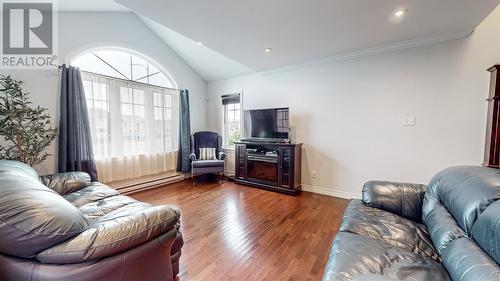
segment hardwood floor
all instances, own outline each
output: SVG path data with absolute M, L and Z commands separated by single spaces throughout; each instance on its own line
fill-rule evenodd
M 213 183 L 201 183 L 197 186 L 192 186 L 190 180 L 130 195 L 136 199 L 154 204 L 170 204 L 178 206 L 182 212 L 181 223 L 185 243 L 182 252 L 179 277 L 182 281 L 195 280 L 209 281 L 214 280 L 321 280 L 331 243 L 339 227 L 340 221 L 348 200 L 305 192 L 295 197 L 235 184 L 225 180 L 223 184 Z

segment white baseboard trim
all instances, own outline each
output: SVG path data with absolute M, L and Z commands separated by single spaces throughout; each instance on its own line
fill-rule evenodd
M 347 199 L 359 199 L 361 198 L 361 194 L 354 193 L 337 190 L 328 188 L 315 186 L 304 184 L 302 184 L 302 190 L 304 191 L 321 194 L 336 197 Z

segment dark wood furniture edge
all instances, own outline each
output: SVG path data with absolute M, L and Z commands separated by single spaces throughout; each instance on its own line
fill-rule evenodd
M 276 185 L 259 181 L 252 181 L 247 176 L 248 173 L 247 156 L 246 150 L 244 154 L 244 176 L 240 177 L 240 157 L 239 148 L 236 148 L 235 159 L 235 182 L 241 184 L 278 192 L 291 195 L 296 195 L 300 193 L 302 189 L 301 182 L 301 168 L 302 164 L 301 161 L 302 143 L 287 143 L 265 142 L 235 141 L 236 146 L 242 146 L 246 149 L 248 145 L 255 146 L 271 146 L 276 147 L 277 151 L 280 151 L 278 155 L 279 160 L 276 175 L 277 181 Z M 290 158 L 288 174 L 288 186 L 283 185 L 283 179 L 281 158 L 281 148 L 285 147 L 289 148 Z
M 490 72 L 490 81 L 489 94 L 487 99 L 488 105 L 487 121 L 485 139 L 484 159 L 483 166 L 498 169 L 500 165 L 500 70 L 500 64 L 496 64 L 486 70 Z
M 258 188 L 274 191 L 291 195 L 296 195 L 300 193 L 302 191 L 301 186 L 299 188 L 295 189 L 290 189 L 279 187 L 270 187 L 269 185 L 258 183 L 260 182 L 246 181 L 248 180 L 235 179 L 236 183 Z

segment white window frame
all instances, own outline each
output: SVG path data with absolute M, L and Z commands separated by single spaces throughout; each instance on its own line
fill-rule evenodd
M 148 113 L 148 110 L 154 110 L 154 108 L 161 108 L 165 111 L 169 109 L 172 118 L 167 120 L 172 120 L 174 116 L 178 116 L 179 108 L 173 106 L 178 97 L 177 90 L 170 89 L 163 87 L 124 80 L 86 71 L 82 71 L 83 80 L 87 82 L 86 76 L 100 77 L 107 86 L 107 102 L 109 110 L 107 119 L 108 119 L 109 136 L 110 140 L 123 140 L 124 135 L 122 128 L 119 124 L 123 124 L 122 115 L 122 105 L 130 105 L 134 111 L 134 104 L 144 108 L 146 121 L 147 124 L 152 124 L 154 121 L 152 116 L 153 112 Z M 164 121 L 163 134 L 165 138 L 170 137 L 173 143 L 168 145 L 164 143 L 167 152 L 173 151 L 177 151 L 177 137 L 179 133 L 179 129 L 174 123 L 179 123 L 174 120 L 172 129 L 168 133 L 165 126 L 169 125 Z M 130 90 L 138 90 L 143 92 L 143 104 L 136 104 L 133 100 L 132 94 L 132 101 L 127 102 L 122 100 L 120 92 L 121 86 Z M 96 155 L 96 159 L 103 159 L 128 154 L 122 151 L 122 147 L 112 146 L 112 144 L 108 144 L 108 155 L 103 157 Z M 162 101 L 162 106 L 160 107 L 154 105 L 153 97 L 154 93 L 161 93 L 163 100 L 167 94 L 171 97 L 172 105 L 166 106 Z M 150 137 L 154 135 L 151 131 L 152 127 L 146 126 L 146 142 L 146 146 L 151 147 L 154 140 Z M 145 153 L 133 153 L 129 156 L 137 156 Z M 86 101 L 96 102 L 93 97 Z M 166 115 L 164 115 L 165 121 L 167 121 Z
M 222 128 L 223 148 L 225 150 L 235 150 L 235 145 L 229 145 L 228 140 L 229 136 L 228 135 L 228 129 L 227 122 L 228 124 L 227 115 L 227 106 L 229 105 L 222 105 L 222 114 L 221 118 L 222 120 L 221 124 Z M 241 92 L 236 92 L 233 94 L 239 94 L 240 96 L 240 110 L 239 108 L 240 114 L 239 124 L 240 134 L 240 139 L 243 138 L 243 91 L 239 91 Z

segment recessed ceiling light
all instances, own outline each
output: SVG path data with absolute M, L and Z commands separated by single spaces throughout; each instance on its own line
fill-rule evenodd
M 271 53 L 272 51 L 272 49 L 270 48 L 266 48 L 264 51 L 267 53 Z
M 200 46 L 203 46 L 203 43 L 202 42 L 198 42 L 196 43 Z
M 407 12 L 407 9 L 403 9 L 405 10 L 398 10 L 395 12 L 395 16 L 399 18 L 403 17 Z

